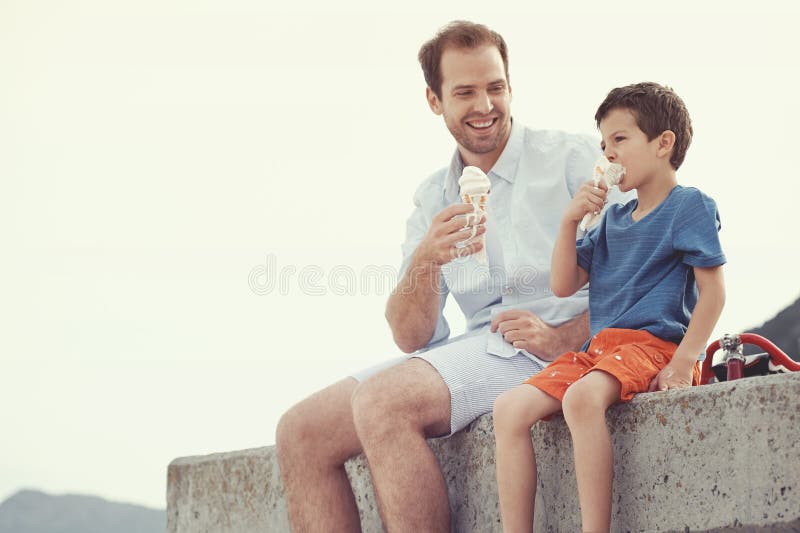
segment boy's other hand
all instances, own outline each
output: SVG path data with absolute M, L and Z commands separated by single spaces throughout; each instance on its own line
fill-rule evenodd
M 571 201 L 566 210 L 564 216 L 565 220 L 580 222 L 587 213 L 599 213 L 602 209 L 606 201 L 608 189 L 604 181 L 601 180 L 597 186 L 592 179 L 582 185 Z
M 648 392 L 661 391 L 683 388 L 691 386 L 693 374 L 693 363 L 688 366 L 677 361 L 673 356 L 673 360 L 661 370 L 651 382 L 649 387 Z

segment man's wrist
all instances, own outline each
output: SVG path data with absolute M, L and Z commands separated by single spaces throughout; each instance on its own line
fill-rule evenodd
M 408 272 L 413 272 L 415 276 L 426 275 L 430 276 L 439 275 L 441 271 L 442 265 L 433 260 L 420 257 L 415 255 L 412 259 L 411 263 L 408 269 Z
M 571 351 L 577 351 L 589 337 L 590 332 L 589 327 L 588 312 L 585 312 L 555 328 L 556 332 L 559 354 Z

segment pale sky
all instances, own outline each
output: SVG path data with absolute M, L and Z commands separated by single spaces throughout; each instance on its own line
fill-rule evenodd
M 643 8 L 642 2 L 527 3 L 513 8 L 492 2 L 400 2 L 384 9 L 373 2 L 313 3 L 297 8 L 259 0 L 103 1 L 0 0 L 0 301 L 0 501 L 24 486 L 54 492 L 78 492 L 154 506 L 164 506 L 166 467 L 173 458 L 271 445 L 279 414 L 305 396 L 355 370 L 397 354 L 382 314 L 389 287 L 362 282 L 365 271 L 396 272 L 412 194 L 419 182 L 449 161 L 454 145 L 440 118 L 428 111 L 416 55 L 419 46 L 446 22 L 460 17 L 485 23 L 502 33 L 509 44 L 514 119 L 531 126 L 595 134 L 594 110 L 612 87 L 648 80 L 670 85 L 683 97 L 693 118 L 695 136 L 678 180 L 716 198 L 722 218 L 729 300 L 714 336 L 760 324 L 798 297 L 796 228 L 798 163 L 794 141 L 800 120 L 797 86 L 800 81 L 800 10 L 795 2 L 669 2 Z M 283 275 L 283 285 L 253 292 L 249 277 L 269 266 Z M 447 310 L 454 332 L 464 327 L 456 307 Z

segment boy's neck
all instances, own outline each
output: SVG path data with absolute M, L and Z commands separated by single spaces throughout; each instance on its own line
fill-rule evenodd
M 677 180 L 676 171 L 671 168 L 645 183 L 640 185 L 637 189 L 638 204 L 636 210 L 641 214 L 645 214 L 657 207 L 669 194 L 677 184 Z

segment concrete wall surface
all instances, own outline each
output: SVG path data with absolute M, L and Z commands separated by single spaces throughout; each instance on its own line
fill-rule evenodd
M 613 532 L 800 531 L 800 373 L 742 379 L 733 382 L 637 396 L 631 403 L 612 407 L 607 416 L 614 448 L 615 472 L 612 527 Z M 177 459 L 168 466 L 168 533 L 240 533 L 289 531 L 286 502 L 273 447 Z M 448 485 L 455 532 L 488 532 L 501 531 L 496 491 L 492 419 L 488 414 L 450 438 L 431 440 Z M 535 532 L 580 532 L 580 521 L 570 435 L 562 416 L 551 421 L 538 423 L 532 431 L 539 472 Z M 346 464 L 366 532 L 383 531 L 365 459 L 361 455 Z

